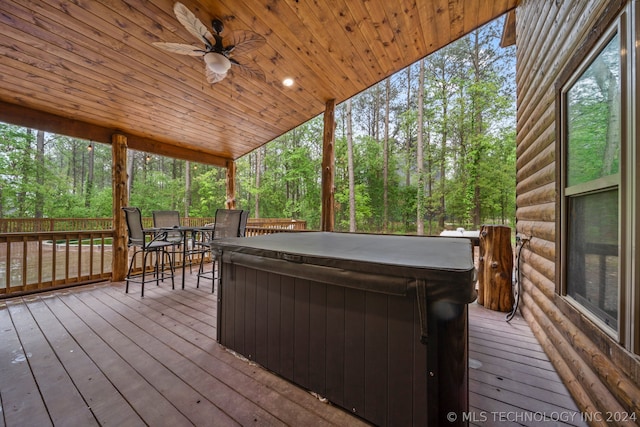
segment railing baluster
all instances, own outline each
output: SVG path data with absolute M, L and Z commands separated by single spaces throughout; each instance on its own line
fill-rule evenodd
M 5 288 L 7 293 L 9 293 L 10 289 L 11 277 L 11 243 L 10 239 L 7 239 L 6 246 L 7 244 L 6 255 L 6 281 Z
M 69 236 L 65 234 L 65 257 L 64 276 L 63 283 L 67 283 L 69 276 L 69 269 L 70 247 Z
M 53 235 L 52 238 L 52 269 L 51 284 L 54 285 L 56 280 L 57 268 L 57 243 L 55 235 Z
M 95 269 L 94 267 L 95 257 L 94 252 L 96 245 L 93 240 L 96 239 L 95 235 L 92 231 L 90 234 L 89 232 L 89 242 L 88 255 L 89 259 L 88 263 L 89 267 L 87 274 L 87 277 L 91 277 L 94 273 Z
M 80 279 L 82 278 L 82 239 L 83 235 L 79 233 L 77 243 L 78 241 L 77 252 L 78 252 L 77 259 L 77 265 L 78 269 L 77 272 L 77 278 Z
M 42 288 L 43 287 L 42 283 L 43 279 L 42 280 L 43 258 L 43 252 L 44 236 L 39 234 L 37 242 L 38 246 L 38 271 L 37 275 L 38 281 L 38 288 Z
M 26 289 L 27 283 L 27 271 L 28 263 L 23 261 L 22 266 L 22 284 L 23 290 Z M 24 236 L 23 239 L 23 253 L 22 255 L 24 261 L 28 252 L 28 236 Z

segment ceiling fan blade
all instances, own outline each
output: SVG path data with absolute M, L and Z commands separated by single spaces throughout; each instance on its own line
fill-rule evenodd
M 157 42 L 151 43 L 156 46 L 172 53 L 194 56 L 201 56 L 206 52 L 199 47 L 183 44 L 177 43 Z
M 254 32 L 245 30 L 237 30 L 232 32 L 227 36 L 223 40 L 225 46 L 230 55 L 239 56 L 247 53 L 262 46 L 266 43 L 266 39 L 262 36 Z
M 262 81 L 266 81 L 266 78 L 264 72 L 256 66 L 250 65 L 241 64 L 236 61 L 232 59 L 231 62 L 232 66 L 230 69 L 231 72 L 243 75 L 246 77 L 251 78 Z
M 209 44 L 214 43 L 214 39 L 211 33 L 203 23 L 185 6 L 181 2 L 176 2 L 174 6 L 174 12 L 179 22 L 192 34 L 199 40 Z

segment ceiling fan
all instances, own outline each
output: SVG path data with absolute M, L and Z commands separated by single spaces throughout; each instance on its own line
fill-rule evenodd
M 194 56 L 202 56 L 205 63 L 205 73 L 208 83 L 213 84 L 219 82 L 224 79 L 229 71 L 241 73 L 249 77 L 265 81 L 265 76 L 262 70 L 249 63 L 245 63 L 241 57 L 251 51 L 262 46 L 265 42 L 265 38 L 251 31 L 241 30 L 234 31 L 227 36 L 220 35 L 224 30 L 224 23 L 219 19 L 213 19 L 212 24 L 213 33 L 185 6 L 181 2 L 176 2 L 173 9 L 178 21 L 201 42 L 204 42 L 204 47 L 200 47 L 178 43 L 154 42 L 153 45 L 173 53 Z

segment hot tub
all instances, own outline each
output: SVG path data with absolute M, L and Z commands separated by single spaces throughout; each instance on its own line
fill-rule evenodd
M 376 425 L 462 425 L 463 413 L 468 410 L 467 343 L 467 304 L 475 299 L 475 271 L 472 258 L 472 245 L 468 239 L 316 232 L 286 233 L 216 241 L 215 247 L 221 260 L 218 306 L 218 341 L 223 345 L 302 387 L 317 393 L 332 402 Z

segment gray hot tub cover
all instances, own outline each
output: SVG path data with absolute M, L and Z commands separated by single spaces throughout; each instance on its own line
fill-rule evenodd
M 474 284 L 476 276 L 472 258 L 471 245 L 467 239 L 454 238 L 402 236 L 321 232 L 304 232 L 300 233 L 282 233 L 244 238 L 224 239 L 214 242 L 214 246 L 223 256 L 223 261 L 234 263 L 277 273 L 316 281 L 403 296 L 421 280 L 427 283 L 427 295 L 429 299 L 447 300 L 459 303 L 472 302 L 475 298 Z
M 415 289 L 421 326 L 421 342 L 427 344 L 427 305 L 432 304 L 466 304 L 474 301 L 476 297 L 475 287 L 476 273 L 472 258 L 472 245 L 468 239 L 435 237 L 423 237 L 322 232 L 302 232 L 298 233 L 282 233 L 244 238 L 224 239 L 214 242 L 214 248 L 222 257 L 223 263 L 229 263 L 298 278 L 374 292 L 403 296 Z

